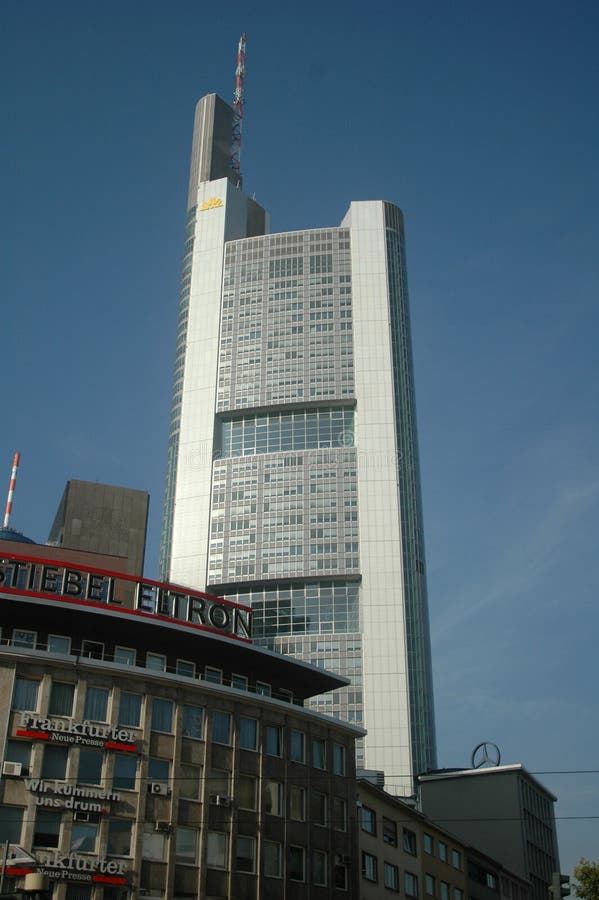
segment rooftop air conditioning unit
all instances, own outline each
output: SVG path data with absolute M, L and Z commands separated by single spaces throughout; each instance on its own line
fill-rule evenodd
M 148 791 L 150 794 L 167 796 L 169 792 L 169 789 L 167 784 L 160 782 L 152 782 L 148 784 Z
M 12 776 L 21 776 L 23 765 L 19 762 L 5 761 L 2 765 L 2 774 Z

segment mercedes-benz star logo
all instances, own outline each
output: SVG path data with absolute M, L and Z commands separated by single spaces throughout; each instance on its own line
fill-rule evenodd
M 471 768 L 478 769 L 485 767 L 492 767 L 500 765 L 501 757 L 499 749 L 496 744 L 489 742 L 482 742 L 475 747 L 472 753 L 471 760 Z

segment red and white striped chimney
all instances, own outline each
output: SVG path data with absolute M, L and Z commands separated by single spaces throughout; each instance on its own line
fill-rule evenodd
M 13 460 L 13 465 L 11 475 L 4 519 L 3 526 L 4 528 L 8 528 L 11 513 L 16 480 L 20 459 L 20 452 L 15 452 Z

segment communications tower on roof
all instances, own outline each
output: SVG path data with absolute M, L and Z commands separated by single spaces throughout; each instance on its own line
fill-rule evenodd
M 240 168 L 242 133 L 242 124 L 244 104 L 245 51 L 246 45 L 246 33 L 244 32 L 239 39 L 238 48 L 236 72 L 236 80 L 233 105 L 234 112 L 232 134 L 231 157 L 231 166 L 239 178 L 241 174 Z

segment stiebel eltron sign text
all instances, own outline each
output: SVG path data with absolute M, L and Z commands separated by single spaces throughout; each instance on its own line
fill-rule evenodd
M 82 566 L 58 565 L 55 561 L 17 556 L 0 559 L 0 589 L 8 592 L 79 603 L 107 604 L 123 615 L 147 615 L 174 620 L 251 641 L 251 612 L 249 608 L 195 590 Z M 134 585 L 134 610 L 124 608 L 119 598 L 120 588 L 123 584 Z

